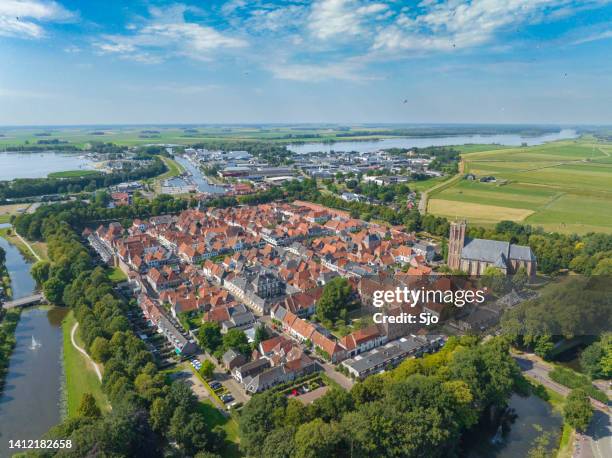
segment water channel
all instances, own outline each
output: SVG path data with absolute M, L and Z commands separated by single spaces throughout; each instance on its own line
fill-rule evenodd
M 176 155 L 175 160 L 180 164 L 190 173 L 191 173 L 191 177 L 200 192 L 215 194 L 221 194 L 225 192 L 224 188 L 219 186 L 211 185 L 206 178 L 199 168 L 195 166 L 192 162 L 184 157 Z
M 509 399 L 508 410 L 513 413 L 511 421 L 506 421 L 503 428 L 496 425 L 483 426 L 478 432 L 478 436 L 469 447 L 468 458 L 515 458 L 528 456 L 529 450 L 533 448 L 537 439 L 546 434 L 549 439 L 547 448 L 550 454 L 555 449 L 559 441 L 563 420 L 561 415 L 552 409 L 550 404 L 534 395 L 523 397 L 515 394 Z
M 37 439 L 49 430 L 49 428 L 61 421 L 62 389 L 63 370 L 62 365 L 62 334 L 61 323 L 66 313 L 66 309 L 54 307 L 24 309 L 15 332 L 16 346 L 11 357 L 5 386 L 0 398 L 0 457 L 9 457 L 18 450 L 10 450 L 7 442 L 11 439 Z M 6 252 L 6 263 L 11 279 L 11 287 L 14 299 L 32 294 L 36 286 L 29 272 L 30 264 L 21 254 L 17 248 L 0 237 L 0 245 Z

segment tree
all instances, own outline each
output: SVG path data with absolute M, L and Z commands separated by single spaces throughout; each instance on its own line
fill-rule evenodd
M 253 348 L 255 348 L 256 349 L 259 345 L 259 343 L 269 338 L 265 325 L 261 325 L 256 327 L 255 334 L 255 336 L 253 344 Z
M 106 338 L 102 337 L 96 337 L 93 342 L 90 348 L 90 353 L 93 359 L 97 362 L 103 363 L 107 361 L 112 355 L 112 350 L 110 342 Z
M 239 420 L 241 447 L 246 451 L 248 456 L 264 456 L 262 453 L 262 447 L 266 438 L 273 430 L 284 423 L 284 415 L 287 404 L 287 397 L 277 392 L 266 391 L 253 397 L 243 408 L 240 413 Z
M 262 456 L 268 458 L 292 458 L 295 454 L 293 437 L 296 431 L 291 427 L 282 428 L 276 429 L 266 436 L 262 450 Z
M 38 285 L 42 285 L 48 280 L 50 265 L 49 261 L 42 260 L 37 262 L 32 266 L 31 271 L 32 276 L 35 280 Z
M 96 419 L 101 416 L 101 412 L 99 408 L 96 403 L 95 399 L 92 394 L 88 393 L 84 393 L 81 399 L 80 404 L 77 409 L 77 416 L 82 417 Z
M 586 392 L 582 389 L 573 389 L 567 397 L 564 409 L 564 417 L 568 424 L 580 432 L 586 431 L 593 415 L 593 408 Z
M 315 401 L 311 405 L 312 414 L 310 418 L 320 418 L 325 421 L 339 420 L 344 413 L 353 409 L 354 405 L 352 395 L 343 389 L 334 387 L 323 396 Z
M 209 379 L 211 379 L 214 373 L 215 365 L 210 360 L 206 359 L 202 364 L 200 369 L 199 370 L 200 375 L 204 378 L 208 380 Z
M 219 325 L 215 322 L 206 322 L 199 328 L 198 335 L 198 342 L 201 347 L 207 350 L 212 353 L 216 351 L 223 343 L 222 337 Z
M 65 283 L 57 278 L 54 277 L 47 280 L 43 285 L 43 291 L 46 298 L 51 304 L 58 305 L 63 305 L 63 292 L 65 287 Z
M 499 293 L 503 291 L 505 282 L 505 275 L 500 269 L 493 266 L 490 266 L 485 269 L 481 278 L 481 282 L 482 286 L 486 287 L 495 293 Z
M 169 400 L 165 398 L 157 397 L 153 402 L 150 409 L 150 419 L 153 430 L 159 433 L 163 433 L 167 430 L 170 418 L 172 414 L 172 407 Z
M 294 457 L 299 458 L 315 458 L 336 456 L 342 439 L 338 427 L 336 423 L 331 424 L 325 423 L 322 419 L 318 418 L 299 427 L 295 435 L 295 442 Z
M 519 291 L 523 290 L 528 280 L 528 276 L 527 271 L 524 267 L 520 267 L 512 277 L 511 282 L 513 288 Z
M 229 330 L 223 337 L 223 348 L 226 352 L 229 349 L 233 349 L 241 353 L 245 356 L 249 355 L 251 350 L 248 341 L 246 334 L 241 330 L 233 328 Z
M 603 374 L 601 363 L 604 353 L 600 342 L 595 342 L 584 349 L 580 356 L 580 367 L 592 378 L 600 378 Z
M 352 306 L 351 302 L 352 290 L 351 286 L 347 279 L 342 277 L 335 277 L 325 285 L 321 297 L 317 303 L 316 312 L 317 316 L 321 321 L 326 320 L 334 322 L 340 317 L 341 310 L 347 310 Z

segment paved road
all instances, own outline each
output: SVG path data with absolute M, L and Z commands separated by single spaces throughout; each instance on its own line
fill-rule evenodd
M 608 458 L 612 456 L 612 422 L 611 417 L 598 410 L 595 409 L 593 418 L 585 434 L 577 434 L 574 451 L 573 458 Z
M 608 458 L 612 457 L 612 421 L 609 408 L 604 404 L 591 398 L 592 403 L 595 408 L 593 418 L 587 430 L 584 434 L 576 433 L 576 437 L 574 448 L 573 458 Z M 550 367 L 537 361 L 532 360 L 527 357 L 514 356 L 520 368 L 525 374 L 541 383 L 545 386 L 562 395 L 566 396 L 572 390 L 555 382 L 549 378 L 548 374 Z
M 351 389 L 355 382 L 350 378 L 341 373 L 336 371 L 334 366 L 329 363 L 322 363 L 320 360 L 319 363 L 323 368 L 326 375 L 336 382 L 341 386 L 348 391 Z
M 551 369 L 549 366 L 541 363 L 528 357 L 514 356 L 514 358 L 523 372 L 527 375 L 537 380 L 544 385 L 564 396 L 566 396 L 570 393 L 571 389 L 557 383 L 550 379 L 548 374 Z M 606 414 L 610 413 L 609 407 L 602 403 L 596 400 L 591 398 L 591 402 L 594 408 L 600 410 Z

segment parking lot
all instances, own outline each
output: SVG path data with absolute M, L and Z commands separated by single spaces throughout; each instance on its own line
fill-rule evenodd
M 233 398 L 232 402 L 245 404 L 250 398 L 236 380 L 231 377 L 231 375 L 226 373 L 224 368 L 218 364 L 214 359 L 208 355 L 199 355 L 198 358 L 200 362 L 207 359 L 215 364 L 215 368 L 211 382 L 217 382 L 221 384 L 223 389 L 219 391 L 223 394 L 230 394 Z

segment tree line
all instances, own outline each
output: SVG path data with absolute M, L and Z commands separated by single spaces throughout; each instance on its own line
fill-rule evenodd
M 80 325 L 80 333 L 87 349 L 97 361 L 104 364 L 102 387 L 112 405 L 112 412 L 102 415 L 99 408 L 91 405 L 92 399 L 83 399 L 78 417 L 67 419 L 44 435 L 46 439 L 73 439 L 73 449 L 60 451 L 46 450 L 37 452 L 36 456 L 163 456 L 171 441 L 176 443 L 181 455 L 192 456 L 200 452 L 216 453 L 224 446 L 223 432 L 210 429 L 198 408 L 197 400 L 189 387 L 180 381 L 171 381 L 159 371 L 145 345 L 132 331 L 126 313 L 135 306 L 116 294 L 103 268 L 94 266 L 93 260 L 74 231 L 59 215 L 47 215 L 42 224 L 42 236 L 48 245 L 49 261 L 41 261 L 33 266 L 33 275 L 52 303 L 69 307 L 73 310 Z
M 83 191 L 91 192 L 99 188 L 111 186 L 123 182 L 150 178 L 161 174 L 167 171 L 166 165 L 158 158 L 153 156 L 151 164 L 129 170 L 107 174 L 102 173 L 90 174 L 80 177 L 52 178 L 26 178 L 0 182 L 0 201 L 2 200 L 51 194 L 76 193 Z
M 481 345 L 474 337 L 452 338 L 438 354 L 428 356 L 422 359 L 410 359 L 383 374 L 371 376 L 358 383 L 348 392 L 338 388 L 331 388 L 325 395 L 307 406 L 281 392 L 269 391 L 255 395 L 240 413 L 239 422 L 242 448 L 248 456 L 264 456 L 269 458 L 368 457 L 439 457 L 454 456 L 461 451 L 461 443 L 468 432 L 477 427 L 479 421 L 489 416 L 491 411 L 505 406 L 510 395 L 520 384 L 520 371 L 508 352 L 509 346 L 499 337 Z

